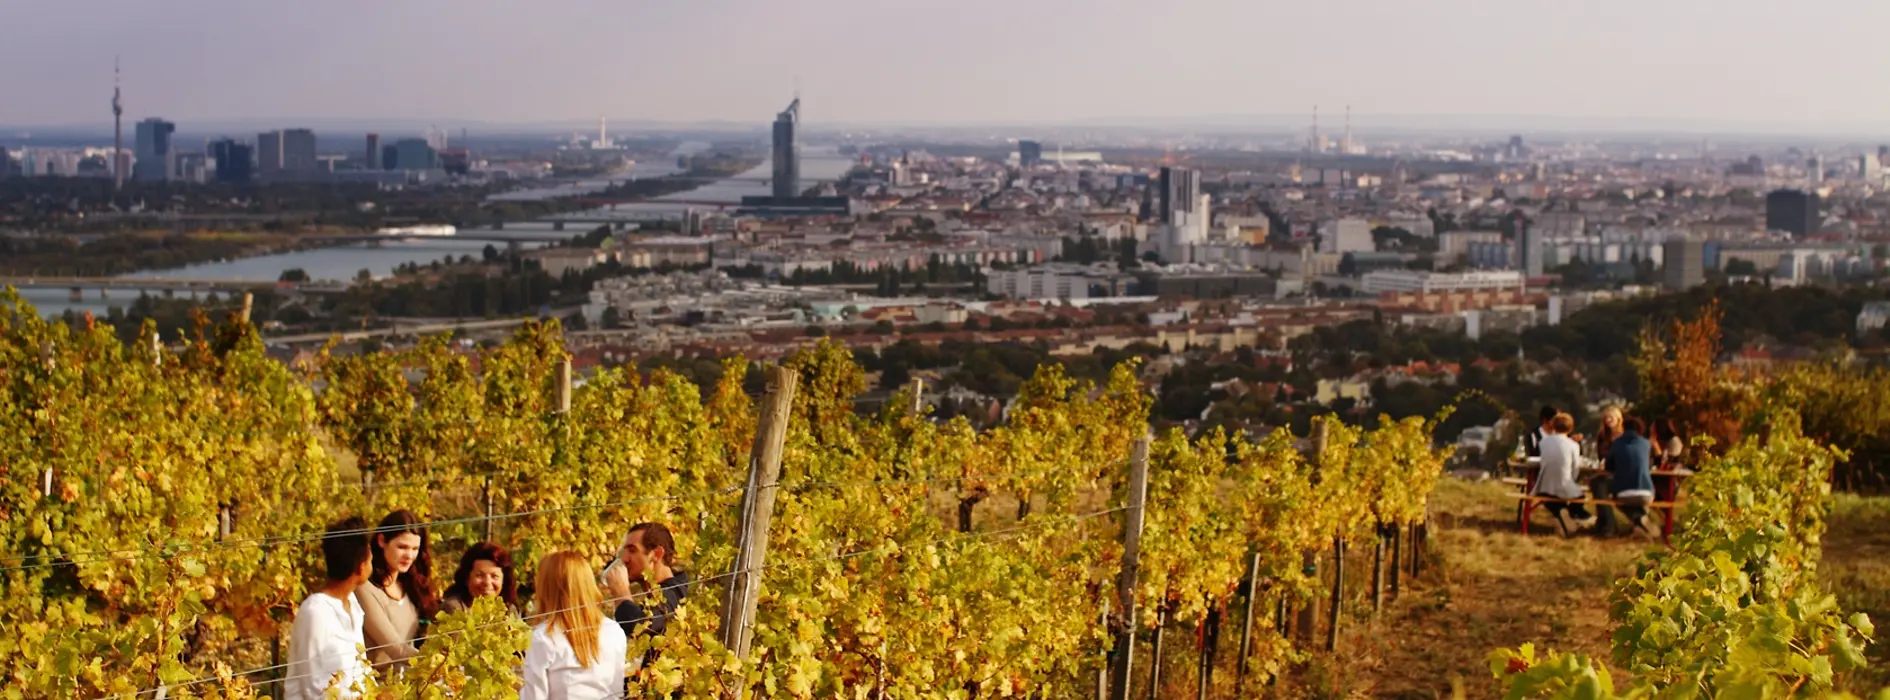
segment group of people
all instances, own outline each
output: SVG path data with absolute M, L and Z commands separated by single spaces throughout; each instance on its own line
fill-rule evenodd
M 585 700 L 622 697 L 628 672 L 647 659 L 627 659 L 628 640 L 635 634 L 661 635 L 689 592 L 690 575 L 676 569 L 674 537 L 662 523 L 638 523 L 627 532 L 616 555 L 599 578 L 586 555 L 573 551 L 554 552 L 541 559 L 532 585 L 529 609 L 521 607 L 513 560 L 502 546 L 485 541 L 467 549 L 442 597 L 434 597 L 428 525 L 408 510 L 393 511 L 372 529 L 358 516 L 331 524 L 321 540 L 326 580 L 301 604 L 292 629 L 284 695 L 289 700 L 316 700 L 334 686 L 346 699 L 371 672 L 396 678 L 429 641 L 427 629 L 436 615 L 462 612 L 480 598 L 493 597 L 532 625 L 530 645 L 521 663 L 521 699 L 562 698 Z
M 1625 416 L 1619 407 L 1608 407 L 1602 413 L 1600 425 L 1591 443 L 1583 443 L 1583 436 L 1574 433 L 1574 417 L 1551 406 L 1544 406 L 1539 413 L 1540 427 L 1524 435 L 1525 455 L 1540 458 L 1540 469 L 1530 494 L 1562 499 L 1582 499 L 1585 494 L 1578 478 L 1585 449 L 1592 449 L 1592 455 L 1600 461 L 1601 471 L 1588 484 L 1595 498 L 1614 500 L 1632 530 L 1651 534 L 1644 521 L 1648 505 L 1655 501 L 1653 470 L 1678 466 L 1685 446 L 1670 420 L 1657 421 L 1651 436 L 1641 419 Z M 1556 519 L 1571 518 L 1578 527 L 1592 527 L 1598 535 L 1611 536 L 1619 529 L 1610 506 L 1599 506 L 1592 515 L 1583 504 L 1551 501 L 1543 503 Z

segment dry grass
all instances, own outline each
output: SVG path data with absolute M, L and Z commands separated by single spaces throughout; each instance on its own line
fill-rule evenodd
M 1881 631 L 1890 629 L 1890 498 L 1869 498 L 1840 494 L 1836 499 L 1829 529 L 1824 540 L 1824 558 L 1821 570 L 1825 589 L 1836 594 L 1843 610 L 1867 613 L 1880 631 L 1880 641 L 1866 649 L 1871 665 L 1847 680 L 1853 692 L 1890 687 L 1890 640 L 1883 640 Z
M 1495 697 L 1498 692 L 1483 660 L 1492 650 L 1532 642 L 1539 648 L 1572 651 L 1607 660 L 1612 626 L 1607 619 L 1607 601 L 1614 579 L 1632 572 L 1634 563 L 1650 544 L 1638 539 L 1601 540 L 1588 536 L 1560 537 L 1545 511 L 1538 511 L 1529 536 L 1517 533 L 1514 502 L 1506 496 L 1514 488 L 1493 483 L 1473 484 L 1447 478 L 1440 486 L 1434 502 L 1430 554 L 1423 577 L 1371 628 L 1351 636 L 1351 652 L 1325 669 L 1315 668 L 1309 679 L 1327 681 L 1315 694 L 1324 697 L 1447 698 L 1453 677 L 1461 679 L 1468 698 Z

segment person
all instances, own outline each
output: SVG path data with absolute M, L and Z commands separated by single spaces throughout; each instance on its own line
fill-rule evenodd
M 1612 441 L 1619 437 L 1622 431 L 1623 419 L 1623 414 L 1619 406 L 1609 406 L 1603 410 L 1601 417 L 1601 423 L 1596 433 L 1594 447 L 1594 457 L 1601 459 L 1605 459 L 1609 453 Z
M 509 610 L 516 612 L 518 608 L 513 559 L 501 546 L 490 542 L 481 542 L 468 549 L 462 556 L 453 577 L 453 582 L 442 596 L 441 613 L 459 613 L 470 607 L 476 598 L 491 596 L 499 597 Z
M 627 637 L 618 625 L 605 619 L 601 610 L 601 595 L 593 579 L 592 569 L 582 554 L 570 550 L 550 554 L 540 562 L 535 580 L 533 627 L 522 670 L 521 700 L 594 700 L 622 698 L 626 682 Z
M 668 623 L 688 593 L 690 584 L 689 573 L 674 569 L 674 540 L 669 528 L 659 523 L 645 522 L 633 526 L 624 537 L 617 559 L 605 572 L 604 578 L 611 600 L 618 601 L 613 616 L 626 634 L 636 634 L 641 627 L 643 635 L 656 636 L 664 633 Z M 653 583 L 662 598 L 652 607 L 646 607 L 637 594 L 648 594 Z
M 1605 462 L 1606 487 L 1611 498 L 1620 505 L 1620 510 L 1634 530 L 1645 531 L 1643 519 L 1646 514 L 1646 506 L 1653 501 L 1654 494 L 1651 476 L 1651 444 L 1642 434 L 1646 430 L 1639 419 L 1629 418 L 1624 421 L 1621 436 L 1612 441 Z M 1602 530 L 1603 535 L 1612 535 L 1615 529 L 1611 520 Z
M 1562 499 L 1581 499 L 1584 493 L 1577 480 L 1580 446 L 1566 435 L 1574 429 L 1573 417 L 1565 413 L 1557 413 L 1548 423 L 1546 436 L 1541 441 L 1541 468 L 1532 494 Z M 1564 512 L 1577 521 L 1586 521 L 1591 517 L 1584 505 L 1577 503 L 1571 504 L 1550 502 L 1543 504 L 1561 524 Z M 1567 530 L 1565 522 L 1562 527 Z
M 1655 453 L 1659 459 L 1659 466 L 1664 469 L 1669 469 L 1681 466 L 1680 460 L 1684 452 L 1685 445 L 1671 419 L 1662 419 L 1655 422 L 1653 432 Z
M 358 684 L 371 673 L 360 652 L 364 643 L 362 608 L 353 591 L 371 575 L 371 549 L 366 522 L 358 517 L 351 517 L 332 524 L 327 528 L 321 542 L 325 568 L 325 581 L 319 589 L 309 595 L 298 608 L 290 635 L 287 670 L 283 690 L 285 700 L 320 700 L 331 686 L 338 688 L 340 698 L 356 698 L 361 694 Z
M 1552 406 L 1544 405 L 1539 412 L 1539 427 L 1525 434 L 1524 439 L 1525 457 L 1542 457 L 1540 445 L 1544 437 L 1551 433 L 1551 423 L 1560 412 Z
M 357 588 L 356 593 L 362 602 L 369 659 L 377 671 L 387 674 L 400 672 L 417 652 L 422 620 L 431 620 L 434 609 L 430 579 L 430 558 L 426 525 L 408 510 L 397 510 L 387 515 L 375 530 L 371 578 Z

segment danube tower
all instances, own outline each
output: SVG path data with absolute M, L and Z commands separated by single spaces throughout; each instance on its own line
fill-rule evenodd
M 114 178 L 114 191 L 121 189 L 124 177 L 123 168 L 122 127 L 122 116 L 123 110 L 121 98 L 118 59 L 114 59 L 114 94 L 112 100 L 112 110 L 114 117 L 114 146 L 111 167 Z
M 800 168 L 797 135 L 800 102 L 798 95 L 789 106 L 779 114 L 773 124 L 772 141 L 772 195 L 777 201 L 777 205 L 784 204 L 786 200 L 800 196 Z

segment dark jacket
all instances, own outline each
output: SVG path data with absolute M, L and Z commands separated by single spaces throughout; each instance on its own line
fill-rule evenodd
M 638 627 L 648 623 L 645 633 L 653 636 L 664 634 L 668 622 L 688 593 L 691 581 L 687 572 L 675 571 L 671 577 L 658 584 L 663 600 L 653 608 L 647 608 L 636 600 L 621 601 L 616 608 L 613 616 L 628 637 L 634 635 Z
M 1526 457 L 1541 457 L 1541 442 L 1543 438 L 1543 429 L 1539 427 L 1525 433 L 1523 438 Z
M 1611 475 L 1610 492 L 1614 494 L 1637 490 L 1652 492 L 1654 487 L 1651 478 L 1651 444 L 1639 434 L 1631 431 L 1624 433 L 1613 441 L 1606 456 L 1606 466 Z

